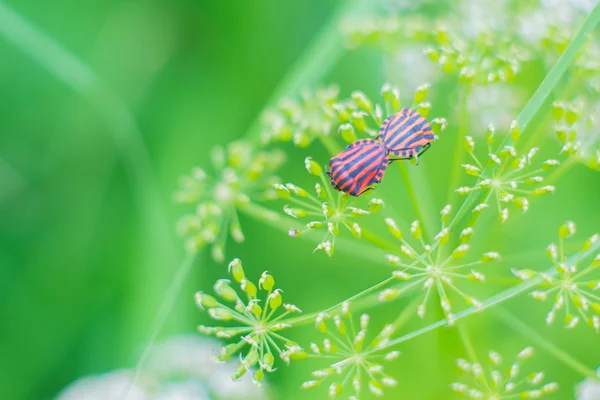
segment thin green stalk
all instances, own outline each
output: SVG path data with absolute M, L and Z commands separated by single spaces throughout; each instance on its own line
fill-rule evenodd
M 430 193 L 429 187 L 425 184 L 425 179 L 422 179 L 423 174 L 420 169 L 414 168 L 408 169 L 407 164 L 402 162 L 398 164 L 409 197 L 417 218 L 421 223 L 422 234 L 426 242 L 430 242 L 432 237 L 436 232 L 435 224 L 433 218 L 435 208 L 432 204 L 433 197 Z
M 522 110 L 517 119 L 522 134 L 528 129 L 531 122 L 543 107 L 546 101 L 560 81 L 562 77 L 574 60 L 577 53 L 584 43 L 589 33 L 593 31 L 600 21 L 600 3 L 598 3 L 590 13 L 565 50 L 556 63 L 544 79 L 528 102 Z M 466 198 L 450 225 L 455 226 L 473 206 L 480 196 L 480 193 L 472 192 Z M 508 134 L 497 148 L 500 148 L 513 144 L 512 138 Z M 489 168 L 486 168 L 482 173 L 483 176 L 487 173 Z
M 310 321 L 317 317 L 319 314 L 326 313 L 330 312 L 336 309 L 341 307 L 344 303 L 351 302 L 359 299 L 366 300 L 365 297 L 371 294 L 377 290 L 383 288 L 388 284 L 396 280 L 395 278 L 391 277 L 385 280 L 378 283 L 328 308 L 326 310 L 304 315 L 291 319 L 284 321 L 288 324 L 298 325 L 308 321 Z M 377 298 L 375 298 L 378 302 Z
M 452 205 L 452 201 L 456 194 L 454 191 L 459 185 L 460 179 L 462 175 L 462 166 L 465 153 L 463 149 L 464 139 L 467 135 L 469 127 L 469 116 L 467 106 L 468 97 L 470 90 L 470 86 L 462 84 L 460 86 L 459 101 L 459 122 L 456 142 L 453 154 L 454 160 L 449 181 L 450 183 L 449 190 L 448 203 Z
M 296 94 L 305 87 L 312 86 L 320 81 L 329 72 L 342 56 L 345 51 L 342 34 L 339 29 L 339 25 L 347 15 L 361 9 L 368 9 L 373 8 L 374 2 L 353 0 L 342 2 L 328 23 L 315 37 L 293 66 L 290 71 L 278 85 L 271 95 L 264 109 L 276 104 L 282 97 Z M 248 139 L 259 140 L 261 130 L 261 118 L 259 117 L 252 124 L 247 134 Z
M 136 365 L 134 378 L 131 382 L 123 399 L 125 400 L 129 398 L 131 391 L 135 386 L 144 368 L 148 358 L 159 334 L 167 319 L 176 301 L 178 295 L 187 277 L 196 258 L 196 255 L 188 255 L 183 261 L 177 269 L 153 322 L 149 332 L 145 347 Z
M 528 325 L 503 307 L 499 306 L 494 311 L 498 318 L 499 318 L 516 332 L 524 336 L 527 336 L 537 346 L 541 347 L 558 360 L 567 365 L 577 372 L 588 377 L 597 378 L 597 373 L 593 369 L 588 367 L 558 347 L 553 343 L 547 340 Z
M 533 278 L 499 293 L 487 299 L 481 303 L 481 308 L 479 309 L 472 307 L 457 313 L 454 318 L 456 322 L 474 314 L 504 302 L 526 292 L 543 282 L 543 278 L 537 276 Z M 409 333 L 405 335 L 390 341 L 385 345 L 378 348 L 371 352 L 379 351 L 390 348 L 427 333 L 448 325 L 448 319 L 441 319 L 441 320 Z M 586 257 L 600 249 L 600 241 L 593 244 L 587 252 L 585 252 L 582 258 Z M 555 266 L 545 271 L 546 276 L 555 276 L 557 272 Z M 577 255 L 574 255 L 566 262 L 571 263 L 575 261 Z
M 459 334 L 460 338 L 467 353 L 471 362 L 474 363 L 479 363 L 478 358 L 471 341 L 467 330 L 463 324 L 457 324 L 457 330 Z

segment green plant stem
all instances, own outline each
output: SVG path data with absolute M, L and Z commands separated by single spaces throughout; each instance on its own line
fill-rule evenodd
M 472 307 L 457 313 L 454 318 L 456 322 L 476 313 L 502 303 L 528 291 L 537 285 L 543 282 L 543 278 L 537 276 L 533 278 L 499 293 L 485 300 L 481 304 L 481 309 L 477 309 Z M 449 324 L 447 319 L 441 319 L 441 320 L 414 331 L 390 341 L 386 344 L 370 352 L 378 352 L 395 346 L 415 338 Z M 582 259 L 589 256 L 600 249 L 600 240 L 591 246 L 590 249 L 581 256 Z M 546 275 L 552 277 L 557 274 L 555 266 L 545 271 Z M 573 263 L 578 256 L 574 255 L 567 260 L 568 263 Z
M 493 309 L 498 318 L 508 325 L 516 332 L 524 336 L 526 336 L 534 343 L 536 347 L 541 347 L 557 359 L 570 367 L 575 371 L 587 377 L 597 378 L 597 372 L 588 367 L 543 337 L 528 325 L 503 307 L 500 306 Z
M 449 182 L 450 182 L 448 199 L 448 203 L 451 204 L 455 195 L 454 189 L 456 189 L 459 185 L 462 174 L 462 166 L 465 153 L 463 149 L 464 139 L 467 135 L 469 127 L 469 116 L 467 106 L 468 97 L 470 90 L 470 86 L 463 84 L 460 85 L 459 100 L 459 122 L 456 142 L 453 154 L 454 160 Z
M 556 63 L 544 79 L 528 102 L 522 110 L 517 119 L 522 135 L 529 128 L 529 124 L 540 111 L 555 88 L 575 58 L 577 53 L 584 43 L 589 33 L 593 31 L 600 21 L 600 3 L 598 3 L 590 13 L 565 50 Z M 476 192 L 471 192 L 466 198 L 450 225 L 452 228 L 460 221 L 481 195 Z M 497 148 L 502 148 L 513 144 L 512 138 L 508 134 Z M 482 176 L 489 172 L 487 167 L 482 173 Z
M 425 184 L 425 180 L 420 178 L 423 172 L 415 168 L 407 169 L 414 166 L 408 166 L 403 161 L 398 164 L 408 194 L 417 219 L 421 222 L 422 235 L 426 242 L 430 242 L 435 232 L 435 224 L 433 218 L 435 208 L 432 204 L 433 197 Z
M 396 278 L 390 277 L 385 280 L 378 283 L 336 304 L 330 307 L 325 310 L 300 316 L 292 319 L 285 320 L 285 323 L 290 324 L 297 326 L 307 322 L 309 322 L 316 318 L 319 314 L 326 313 L 333 311 L 341 307 L 345 303 L 354 301 L 359 299 L 366 300 L 365 297 L 371 294 L 377 290 L 382 288 L 392 282 L 396 281 Z M 380 301 L 375 297 L 376 302 Z M 364 302 L 360 304 L 364 307 Z
M 175 275 L 170 283 L 161 305 L 155 317 L 149 332 L 144 349 L 135 367 L 135 374 L 123 399 L 126 400 L 135 386 L 144 368 L 148 358 L 159 334 L 167 319 L 174 305 L 178 295 L 196 259 L 196 255 L 192 254 L 187 256 L 176 270 Z
M 468 334 L 468 332 L 463 323 L 457 325 L 457 329 L 460 338 L 471 362 L 474 363 L 479 363 L 478 358 L 475 350 Z
M 283 97 L 296 94 L 304 87 L 315 85 L 329 72 L 342 56 L 344 52 L 343 37 L 339 27 L 344 18 L 349 14 L 364 8 L 373 8 L 375 2 L 366 2 L 357 0 L 342 2 L 330 20 L 315 37 L 292 67 L 290 71 L 278 85 L 271 95 L 264 108 L 265 109 L 274 105 Z M 246 135 L 248 139 L 259 140 L 261 129 L 261 118 L 259 117 L 251 125 Z

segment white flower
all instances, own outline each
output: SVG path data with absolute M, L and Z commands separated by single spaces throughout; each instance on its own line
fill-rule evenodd
M 577 400 L 596 400 L 600 399 L 600 368 L 598 371 L 598 376 L 599 376 L 598 380 L 592 380 L 591 378 L 587 378 L 576 388 L 576 392 Z

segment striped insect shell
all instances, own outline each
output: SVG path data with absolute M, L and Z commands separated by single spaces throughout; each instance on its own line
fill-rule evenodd
M 390 157 L 395 156 L 408 159 L 421 154 L 429 147 L 435 136 L 428 121 L 418 112 L 410 108 L 404 108 L 396 114 L 387 118 L 383 123 L 380 129 L 379 138 L 383 143 L 390 155 Z
M 363 139 L 355 142 L 347 146 L 345 150 L 330 160 L 330 170 L 328 173 L 331 179 L 331 185 L 337 190 L 357 197 L 371 189 L 371 185 L 381 182 L 389 162 L 386 150 L 380 141 L 369 139 Z

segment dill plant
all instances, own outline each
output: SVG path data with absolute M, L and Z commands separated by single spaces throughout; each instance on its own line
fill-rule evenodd
M 597 373 L 544 337 L 546 333 L 527 326 L 516 312 L 505 310 L 503 302 L 529 293 L 535 299 L 555 302 L 545 320 L 551 324 L 562 311 L 565 328 L 577 328 L 581 322 L 600 332 L 599 237 L 594 233 L 573 256 L 568 255 L 563 242 L 575 234 L 575 223 L 554 221 L 561 242 L 546 249 L 551 262 L 536 269 L 513 269 L 485 239 L 497 228 L 509 236 L 515 225 L 504 222 L 518 218 L 538 201 L 553 201 L 551 194 L 561 190 L 561 177 L 568 176 L 576 160 L 598 170 L 598 140 L 587 132 L 597 127 L 592 110 L 595 86 L 600 59 L 586 39 L 600 22 L 600 6 L 595 6 L 583 20 L 575 19 L 564 32 L 551 23 L 539 38 L 528 39 L 516 24 L 473 33 L 452 22 L 456 15 L 442 16 L 432 24 L 417 16 L 369 16 L 346 18 L 339 33 L 351 47 L 374 46 L 381 52 L 387 71 L 395 70 L 394 55 L 402 52 L 404 42 L 420 45 L 427 59 L 441 71 L 431 84 L 416 85 L 410 97 L 401 95 L 408 90 L 393 85 L 394 73 L 384 78 L 379 96 L 369 96 L 358 88 L 345 97 L 335 86 L 317 86 L 283 96 L 264 112 L 240 153 L 233 144 L 228 157 L 220 156 L 221 179 L 205 187 L 206 174 L 198 170 L 182 180 L 178 201 L 196 206 L 196 211 L 182 220 L 182 232 L 191 236 L 190 248 L 195 251 L 212 243 L 214 259 L 225 260 L 224 238 L 228 229 L 235 240 L 242 241 L 237 212 L 311 245 L 301 245 L 308 251 L 323 251 L 326 262 L 334 266 L 339 252 L 361 259 L 371 268 L 388 269 L 388 277 L 325 309 L 303 314 L 298 306 L 283 301 L 283 288 L 276 288 L 272 273 L 265 272 L 257 282 L 247 278 L 239 259 L 229 265 L 231 280 L 218 280 L 214 286 L 215 296 L 199 291 L 195 301 L 214 323 L 201 326 L 199 331 L 224 340 L 219 360 L 240 359 L 234 378 L 251 373 L 258 385 L 285 363 L 315 363 L 313 371 L 300 387 L 319 391 L 321 398 L 385 396 L 388 390 L 404 383 L 385 365 L 399 358 L 404 344 L 444 326 L 457 331 L 463 344 L 456 382 L 446 382 L 447 395 L 490 400 L 552 396 L 559 390 L 559 376 L 546 379 L 543 371 L 524 372 L 524 362 L 533 356 L 533 343 L 594 382 Z M 442 148 L 449 177 L 450 190 L 440 213 L 422 194 L 435 179 L 417 160 L 396 162 L 412 211 L 396 208 L 393 188 L 385 184 L 357 199 L 333 190 L 324 172 L 329 159 L 358 138 L 376 137 L 381 121 L 408 105 L 428 118 L 437 137 L 434 146 Z M 545 77 L 510 125 L 471 135 L 477 110 L 468 108 L 469 97 L 475 88 L 500 85 L 511 90 L 528 64 L 541 59 L 550 66 Z M 494 310 L 509 327 L 522 334 L 524 347 L 508 365 L 499 352 L 489 351 L 486 368 L 478 358 L 474 340 L 463 320 L 473 315 L 494 315 Z M 441 80 L 450 80 L 458 84 L 455 115 L 439 116 L 428 98 Z M 371 311 L 398 301 L 403 304 L 374 325 Z M 322 36 L 313 56 L 328 59 L 325 50 L 343 43 Z M 281 154 L 295 147 L 306 157 L 304 163 L 284 164 Z M 285 169 L 306 170 L 310 178 L 300 182 L 285 182 Z M 568 97 L 583 93 L 581 106 L 572 105 L 569 98 L 549 104 L 556 90 Z M 314 325 L 319 336 L 293 334 L 306 325 Z M 553 123 L 556 140 L 538 133 L 550 130 Z M 306 68 L 317 77 L 325 73 L 312 65 Z M 518 281 L 505 278 L 511 268 Z M 488 279 L 503 284 L 486 285 Z M 455 135 L 445 136 L 447 126 Z M 575 78 L 562 79 L 567 73 Z

